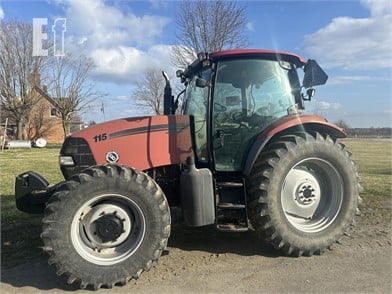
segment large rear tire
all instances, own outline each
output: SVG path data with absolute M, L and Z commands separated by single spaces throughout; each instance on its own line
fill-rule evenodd
M 259 156 L 248 179 L 248 199 L 249 217 L 253 226 L 267 242 L 288 254 L 293 254 L 297 256 L 319 254 L 329 247 L 343 235 L 352 223 L 358 203 L 360 187 L 358 183 L 358 174 L 355 166 L 344 146 L 328 136 L 324 136 L 318 133 L 298 133 L 278 138 L 268 145 Z
M 111 287 L 117 284 L 124 284 L 132 278 L 138 278 L 143 270 L 149 270 L 153 261 L 157 260 L 166 246 L 170 231 L 170 210 L 164 194 L 156 183 L 145 173 L 116 165 L 108 165 L 89 168 L 59 186 L 56 193 L 51 197 L 44 212 L 42 237 L 44 244 L 44 250 L 50 254 L 49 263 L 56 266 L 58 275 L 64 274 L 68 276 L 68 283 L 80 282 L 80 288 L 85 288 L 89 285 L 96 289 L 103 287 Z

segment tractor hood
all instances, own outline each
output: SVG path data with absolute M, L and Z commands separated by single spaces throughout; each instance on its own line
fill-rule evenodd
M 181 163 L 185 162 L 186 158 L 193 155 L 191 141 L 189 116 L 149 116 L 145 117 L 140 117 L 119 119 L 95 125 L 74 134 L 66 139 L 61 150 L 61 157 L 62 171 L 65 164 L 72 168 L 72 160 L 75 167 L 79 165 L 78 159 L 89 149 L 96 164 L 116 163 L 127 166 L 131 166 L 140 170 L 145 170 L 154 167 Z M 85 148 L 78 148 L 83 144 Z

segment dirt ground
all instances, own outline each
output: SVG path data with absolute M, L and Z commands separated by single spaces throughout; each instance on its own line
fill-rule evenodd
M 386 219 L 381 217 L 370 218 L 372 211 L 365 211 L 365 217 L 357 217 L 355 228 L 330 250 L 319 256 L 295 258 L 284 256 L 259 240 L 254 232 L 238 233 L 221 233 L 210 227 L 191 229 L 179 224 L 174 225 L 168 247 L 160 259 L 149 272 L 143 273 L 139 279 L 130 281 L 126 286 L 110 289 L 101 289 L 96 293 L 179 293 L 392 293 L 392 242 L 390 217 L 391 213 L 391 202 L 387 201 L 382 215 L 390 215 Z M 65 279 L 56 275 L 54 268 L 47 265 L 46 260 L 40 260 L 26 264 L 2 271 L 0 293 L 62 293 L 71 291 L 79 293 L 91 293 L 91 290 L 80 290 L 77 285 L 68 285 Z

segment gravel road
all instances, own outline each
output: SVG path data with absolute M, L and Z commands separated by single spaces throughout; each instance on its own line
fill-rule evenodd
M 148 273 L 143 273 L 139 280 L 129 282 L 126 286 L 110 289 L 101 289 L 94 293 L 166 293 L 392 293 L 392 256 L 391 223 L 379 220 L 371 222 L 357 218 L 357 225 L 348 236 L 344 236 L 341 241 L 321 256 L 294 258 L 281 255 L 270 247 L 260 242 L 254 232 L 232 234 L 219 232 L 211 228 L 190 229 L 178 224 L 173 227 L 169 245 L 164 254 Z M 56 276 L 54 268 L 47 265 L 46 260 L 38 261 L 2 270 L 0 293 L 63 293 L 71 291 L 78 293 L 92 293 L 92 290 L 79 290 L 77 285 L 68 285 L 65 279 Z

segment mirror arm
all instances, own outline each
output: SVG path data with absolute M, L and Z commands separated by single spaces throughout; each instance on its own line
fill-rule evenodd
M 174 112 L 176 111 L 178 107 L 179 98 L 184 92 L 185 94 L 186 89 L 183 89 L 177 96 L 175 101 L 174 103 L 174 107 L 173 112 Z

